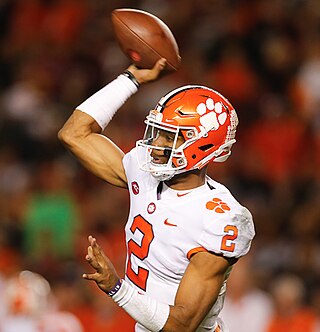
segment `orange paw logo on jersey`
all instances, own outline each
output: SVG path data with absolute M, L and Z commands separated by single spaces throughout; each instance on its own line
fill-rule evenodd
M 224 202 L 221 199 L 217 198 L 213 198 L 212 200 L 206 203 L 206 207 L 208 210 L 212 210 L 217 213 L 225 213 L 225 211 L 230 211 L 230 207 Z

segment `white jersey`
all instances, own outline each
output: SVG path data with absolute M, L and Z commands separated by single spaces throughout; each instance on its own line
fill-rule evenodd
M 239 258 L 248 252 L 255 233 L 251 214 L 247 209 L 239 204 L 231 194 L 226 187 L 207 177 L 206 183 L 202 186 L 191 190 L 177 191 L 170 189 L 147 172 L 140 170 L 137 160 L 137 149 L 133 148 L 124 158 L 123 163 L 127 177 L 130 196 L 130 211 L 125 230 L 126 234 L 127 251 L 126 280 L 140 292 L 169 305 L 173 305 L 177 290 L 192 255 L 200 251 L 206 251 L 232 258 Z M 225 282 L 213 307 L 197 331 L 213 331 L 216 325 L 216 319 L 223 306 L 225 287 Z M 147 331 L 143 326 L 137 324 L 136 331 Z

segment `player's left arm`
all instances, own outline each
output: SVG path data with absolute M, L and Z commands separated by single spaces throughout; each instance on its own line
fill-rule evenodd
M 174 305 L 170 307 L 170 314 L 162 330 L 163 332 L 176 331 L 195 331 L 205 317 L 216 301 L 225 278 L 226 273 L 232 262 L 230 259 L 207 252 L 199 252 L 191 257 L 190 262 L 182 279 L 177 292 Z
M 191 256 L 190 262 L 180 283 L 175 299 L 174 306 L 170 306 L 170 313 L 166 322 L 163 328 L 163 332 L 172 331 L 195 331 L 205 317 L 216 301 L 230 266 L 236 262 L 238 258 L 246 254 L 249 250 L 254 234 L 254 228 L 251 214 L 245 207 L 240 209 L 236 206 L 232 206 L 230 213 L 226 213 L 220 217 L 218 222 L 213 225 L 210 221 L 202 235 L 199 244 L 207 251 L 201 251 Z

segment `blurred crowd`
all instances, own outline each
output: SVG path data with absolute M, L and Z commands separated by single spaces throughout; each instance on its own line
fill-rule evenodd
M 141 89 L 116 115 L 107 129 L 108 135 L 125 151 L 129 151 L 143 134 L 143 118 L 163 94 L 176 87 L 190 83 L 207 85 L 224 94 L 236 108 L 240 123 L 232 155 L 226 163 L 210 165 L 209 175 L 228 186 L 241 203 L 249 208 L 253 214 L 257 233 L 250 254 L 236 264 L 230 278 L 223 317 L 233 332 L 273 332 L 320 331 L 320 2 L 316 0 L 131 0 L 1 0 L 0 5 L 0 321 L 0 332 L 84 332 L 133 331 L 134 321 L 80 275 L 90 269 L 84 261 L 89 233 L 96 237 L 123 276 L 125 257 L 124 227 L 128 210 L 128 196 L 126 191 L 107 185 L 87 172 L 64 148 L 57 139 L 57 132 L 76 106 L 124 70 L 130 63 L 120 50 L 114 38 L 110 16 L 113 9 L 128 7 L 146 10 L 158 16 L 168 24 L 178 41 L 183 64 L 179 71 Z

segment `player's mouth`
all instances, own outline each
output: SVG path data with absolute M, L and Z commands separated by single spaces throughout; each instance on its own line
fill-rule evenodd
M 168 162 L 168 158 L 164 156 L 158 156 L 154 153 L 151 153 L 151 163 L 155 165 L 159 165 L 166 164 Z
M 167 160 L 162 159 L 164 158 L 152 157 L 151 163 L 157 165 L 162 164 L 166 164 Z

